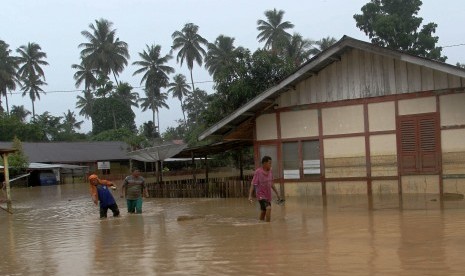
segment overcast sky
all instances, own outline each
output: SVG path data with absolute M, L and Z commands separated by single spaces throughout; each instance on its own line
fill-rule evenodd
M 129 64 L 139 59 L 138 53 L 144 50 L 146 45 L 158 44 L 162 46 L 162 54 L 168 53 L 172 44 L 171 34 L 191 22 L 199 26 L 199 34 L 212 43 L 220 34 L 235 37 L 235 45 L 246 47 L 253 51 L 264 45 L 257 42 L 257 19 L 266 19 L 263 12 L 274 8 L 286 11 L 283 19 L 295 24 L 293 32 L 298 32 L 305 38 L 317 40 L 330 35 L 340 40 L 344 34 L 360 40 L 369 41 L 364 33 L 357 29 L 353 17 L 368 0 L 313 0 L 301 1 L 289 0 L 285 1 L 237 0 L 191 0 L 187 1 L 129 0 L 122 1 L 96 0 L 3 0 L 0 11 L 0 39 L 8 43 L 13 51 L 29 42 L 38 43 L 47 54 L 48 66 L 44 67 L 47 85 L 42 88 L 48 93 L 35 103 L 36 115 L 48 111 L 55 116 L 62 116 L 69 109 L 77 115 L 79 111 L 75 109 L 76 96 L 83 92 L 76 91 L 71 64 L 80 64 L 78 44 L 86 42 L 81 32 L 97 19 L 103 18 L 113 22 L 117 37 L 128 43 L 130 56 Z M 436 34 L 439 38 L 439 46 L 465 44 L 465 2 L 461 0 L 424 0 L 419 15 L 424 18 L 423 23 L 434 22 L 438 24 Z M 170 110 L 160 110 L 160 125 L 162 132 L 169 126 L 176 126 L 175 120 L 182 118 L 179 100 L 169 97 Z M 196 86 L 212 93 L 212 79 L 204 68 L 195 65 L 193 72 Z M 449 64 L 465 63 L 465 46 L 445 47 L 442 53 L 447 56 Z M 131 76 L 137 68 L 130 64 L 120 76 L 119 80 L 127 82 L 134 87 L 140 87 L 140 76 Z M 9 97 L 9 105 L 24 105 L 26 109 L 33 111 L 29 96 L 22 97 L 19 91 Z M 138 127 L 144 122 L 151 120 L 151 112 L 133 108 L 136 115 L 136 123 Z M 174 57 L 169 64 L 179 73 L 190 76 L 186 66 L 180 67 Z M 82 117 L 77 118 L 85 121 L 81 132 L 91 131 L 91 123 Z M 142 88 L 133 89 L 144 97 Z

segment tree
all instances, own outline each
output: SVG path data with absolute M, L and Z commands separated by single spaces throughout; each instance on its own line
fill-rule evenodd
M 172 49 L 175 50 L 179 50 L 177 57 L 177 62 L 180 61 L 181 67 L 185 59 L 189 70 L 191 78 L 192 89 L 195 90 L 195 88 L 192 73 L 194 62 L 195 61 L 200 67 L 203 62 L 203 58 L 206 54 L 206 51 L 201 46 L 208 46 L 208 41 L 204 38 L 198 34 L 199 27 L 192 23 L 187 23 L 181 31 L 175 31 L 172 35 L 173 42 Z
M 428 23 L 420 28 L 423 18 L 417 16 L 422 4 L 422 0 L 372 0 L 361 8 L 362 14 L 355 14 L 354 17 L 357 27 L 368 35 L 372 43 L 385 47 L 406 52 L 406 53 L 444 62 L 448 58 L 441 55 L 442 47 L 437 47 L 438 37 L 433 35 L 438 25 L 434 23 Z
M 45 80 L 45 75 L 43 70 L 41 66 L 48 65 L 48 63 L 44 60 L 47 56 L 46 53 L 41 51 L 41 47 L 37 44 L 32 42 L 25 45 L 20 46 L 17 50 L 19 56 L 17 59 L 20 67 L 18 71 L 18 74 L 22 83 L 22 87 L 23 95 L 22 93 L 23 98 L 27 93 L 32 101 L 33 111 L 33 116 L 35 116 L 35 108 L 34 104 L 36 99 L 40 99 L 40 92 L 45 94 L 41 87 L 41 86 L 46 85 Z
M 21 140 L 20 140 L 15 136 L 13 140 L 12 148 L 16 150 L 17 151 L 9 155 L 9 162 L 11 174 L 12 176 L 17 175 L 23 172 L 25 172 L 29 165 L 28 158 L 24 153 Z
M 169 107 L 166 102 L 166 101 L 168 98 L 168 94 L 164 92 L 160 92 L 158 89 L 158 91 L 154 91 L 154 107 L 157 114 L 157 128 L 160 133 L 159 109 L 163 108 L 169 109 Z
M 217 80 L 215 85 L 217 92 L 207 97 L 207 101 L 203 102 L 209 107 L 203 110 L 201 116 L 203 121 L 208 125 L 215 123 L 221 118 L 232 112 L 236 109 L 240 107 L 260 93 L 276 84 L 295 69 L 295 64 L 286 57 L 281 55 L 276 55 L 268 51 L 259 49 L 251 55 L 248 51 L 243 51 L 243 56 L 238 60 L 237 77 L 230 81 L 226 78 Z
M 12 116 L 16 118 L 20 121 L 24 123 L 26 120 L 27 116 L 31 115 L 31 112 L 25 109 L 25 108 L 23 105 L 19 106 L 13 105 L 11 111 L 9 115 Z
M 315 55 L 327 49 L 337 42 L 337 39 L 333 37 L 328 36 L 326 37 L 321 39 L 315 42 L 315 44 L 319 47 L 317 48 L 313 47 L 310 51 L 311 56 L 312 55 Z
M 265 48 L 270 50 L 276 54 L 282 50 L 289 40 L 291 36 L 286 30 L 291 29 L 295 26 L 288 21 L 282 22 L 285 11 L 279 10 L 274 9 L 272 10 L 268 10 L 264 13 L 268 21 L 262 20 L 258 20 L 257 22 L 259 34 L 257 36 L 258 42 L 265 42 Z
M 461 63 L 457 62 L 456 65 L 457 67 L 465 69 L 465 63 Z
M 173 77 L 173 82 L 169 83 L 168 86 L 169 88 L 167 92 L 172 94 L 172 97 L 177 97 L 180 102 L 184 120 L 184 122 L 186 122 L 185 111 L 183 100 L 190 92 L 191 87 L 187 84 L 185 75 L 180 74 L 178 74 Z
M 141 84 L 145 83 L 145 88 L 149 89 L 154 86 L 158 88 L 166 87 L 168 85 L 169 79 L 168 75 L 174 72 L 174 69 L 166 64 L 172 57 L 172 56 L 168 54 L 164 56 L 160 56 L 161 46 L 159 45 L 154 45 L 150 46 L 146 45 L 146 50 L 139 54 L 141 60 L 133 62 L 133 64 L 141 67 L 133 73 L 133 76 L 139 74 L 144 73 L 141 80 Z
M 112 96 L 107 97 L 109 98 L 99 98 L 95 99 L 93 106 L 92 123 L 92 130 L 93 134 L 97 134 L 103 131 L 107 130 L 123 128 L 132 131 L 137 131 L 134 120 L 136 116 L 129 105 L 122 101 L 118 97 Z
M 61 122 L 62 117 L 58 116 L 58 117 L 52 115 L 47 111 L 43 113 L 43 114 L 35 116 L 32 121 L 32 123 L 37 125 L 42 131 L 45 138 L 45 141 L 57 141 L 60 134 L 60 133 L 64 131 L 63 126 Z
M 74 112 L 72 112 L 68 109 L 67 113 L 63 113 L 63 126 L 64 124 L 65 131 L 74 133 L 75 131 L 75 129 L 81 129 L 81 125 L 82 125 L 84 121 L 77 121 Z
M 80 108 L 79 115 L 83 116 L 87 119 L 91 117 L 92 117 L 93 111 L 92 113 L 93 108 L 94 98 L 92 92 L 88 91 L 85 90 L 84 92 L 83 90 L 84 96 L 77 96 L 76 108 Z
M 121 82 L 116 88 L 116 90 L 114 96 L 118 98 L 128 106 L 139 107 L 138 103 L 139 95 L 137 92 L 132 92 L 132 86 L 131 86 L 126 82 Z
M 80 66 L 79 64 L 74 64 L 70 67 L 77 70 L 73 76 L 76 82 L 75 85 L 77 89 L 83 82 L 84 84 L 84 90 L 87 91 L 91 89 L 89 88 L 95 88 L 97 85 L 96 70 L 91 67 L 89 63 L 81 62 Z
M 35 103 L 36 99 L 40 99 L 40 92 L 45 93 L 41 87 L 41 86 L 46 85 L 48 84 L 46 83 L 40 79 L 40 76 L 36 75 L 31 75 L 26 78 L 22 79 L 23 84 L 21 90 L 23 91 L 22 95 L 23 97 L 28 94 L 31 100 L 33 109 L 32 112 L 34 118 L 35 116 Z
M 5 114 L 0 114 L 0 131 L 0 141 L 9 141 L 13 140 L 15 136 L 24 141 L 29 141 L 33 142 L 36 141 L 45 141 L 45 138 L 43 132 L 38 125 L 32 123 L 28 123 L 20 121 L 16 116 L 9 116 Z
M 18 64 L 16 58 L 10 55 L 11 51 L 8 49 L 9 45 L 4 42 L 5 41 L 0 40 L 0 110 L 1 108 L 1 97 L 4 96 L 6 101 L 6 106 L 7 114 L 9 113 L 8 96 L 7 94 L 8 90 L 11 91 L 16 89 L 16 85 L 19 81 L 17 77 Z
M 159 88 L 155 87 L 152 87 L 144 89 L 146 97 L 139 100 L 141 103 L 142 111 L 144 112 L 148 109 L 152 110 L 153 123 L 154 121 L 155 123 L 155 114 L 157 114 L 157 124 L 156 129 L 157 127 L 159 132 L 159 109 L 164 108 L 170 109 L 169 108 L 169 107 L 166 102 L 166 101 L 168 97 L 167 93 L 161 92 Z
M 159 134 L 153 121 L 147 121 L 149 122 L 145 122 L 141 125 L 140 130 L 141 135 L 142 135 L 148 139 L 150 139 L 159 138 Z
M 27 78 L 30 76 L 37 76 L 41 77 L 45 80 L 45 75 L 43 70 L 41 66 L 50 65 L 43 59 L 47 58 L 46 53 L 41 51 L 41 48 L 39 44 L 30 41 L 27 45 L 23 45 L 18 48 L 17 51 L 19 53 L 19 57 L 17 59 L 20 66 L 19 71 L 18 69 L 18 74 L 22 79 Z
M 205 66 L 214 79 L 218 79 L 226 75 L 232 76 L 237 66 L 237 59 L 244 49 L 242 47 L 236 48 L 234 45 L 234 38 L 222 35 L 217 37 L 214 43 L 208 43 L 208 51 L 205 60 Z
M 201 124 L 201 115 L 208 107 L 208 94 L 203 90 L 197 88 L 191 93 L 186 98 L 185 102 L 185 106 L 189 124 L 193 125 L 197 125 Z
M 88 64 L 91 68 L 97 70 L 102 74 L 106 76 L 113 74 L 116 84 L 118 84 L 117 76 L 123 71 L 125 66 L 127 66 L 129 57 L 128 48 L 128 44 L 116 37 L 116 29 L 112 29 L 113 23 L 105 19 L 98 20 L 95 20 L 95 24 L 89 24 L 90 31 L 82 31 L 81 34 L 89 41 L 86 43 L 81 43 L 78 48 L 82 48 L 81 53 L 81 57 L 84 64 Z
M 299 33 L 294 33 L 285 48 L 285 56 L 291 60 L 297 68 L 299 66 L 309 58 L 311 54 L 311 48 L 313 44 L 312 40 L 304 39 Z

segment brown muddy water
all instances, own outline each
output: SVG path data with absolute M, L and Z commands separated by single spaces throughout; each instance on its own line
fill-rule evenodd
M 404 195 L 401 201 L 398 197 L 375 197 L 371 202 L 364 196 L 332 196 L 323 201 L 321 197 L 311 198 L 288 198 L 284 206 L 273 205 L 271 223 L 261 223 L 257 220 L 258 206 L 249 204 L 246 199 L 145 199 L 142 215 L 127 215 L 124 200 L 117 198 L 123 216 L 99 220 L 97 207 L 92 204 L 86 184 L 70 184 L 59 186 L 12 189 L 13 215 L 0 210 L 0 275 L 465 275 L 465 201 L 438 201 L 436 196 L 420 196 Z

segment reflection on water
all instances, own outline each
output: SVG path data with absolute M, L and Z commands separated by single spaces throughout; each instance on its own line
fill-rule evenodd
M 130 215 L 126 213 L 124 200 L 117 198 L 123 216 L 117 218 L 99 219 L 98 207 L 92 204 L 86 184 L 69 184 L 69 185 L 16 189 L 12 191 L 14 216 L 0 210 L 0 275 L 239 275 L 426 275 L 463 275 L 463 256 L 465 252 L 465 204 L 463 200 L 441 202 L 434 196 L 376 197 L 371 200 L 364 196 L 334 196 L 325 198 L 289 198 L 284 206 L 273 205 L 272 223 L 260 223 L 257 219 L 259 206 L 251 206 L 246 199 L 145 199 L 143 215 Z M 193 219 L 178 221 L 179 216 L 192 216 Z

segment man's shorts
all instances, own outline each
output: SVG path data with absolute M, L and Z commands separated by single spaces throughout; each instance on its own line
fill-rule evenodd
M 263 211 L 266 211 L 267 207 L 269 207 L 270 206 L 271 208 L 271 203 L 272 202 L 270 202 L 265 199 L 260 199 L 262 200 L 259 200 L 260 205 L 260 209 Z

